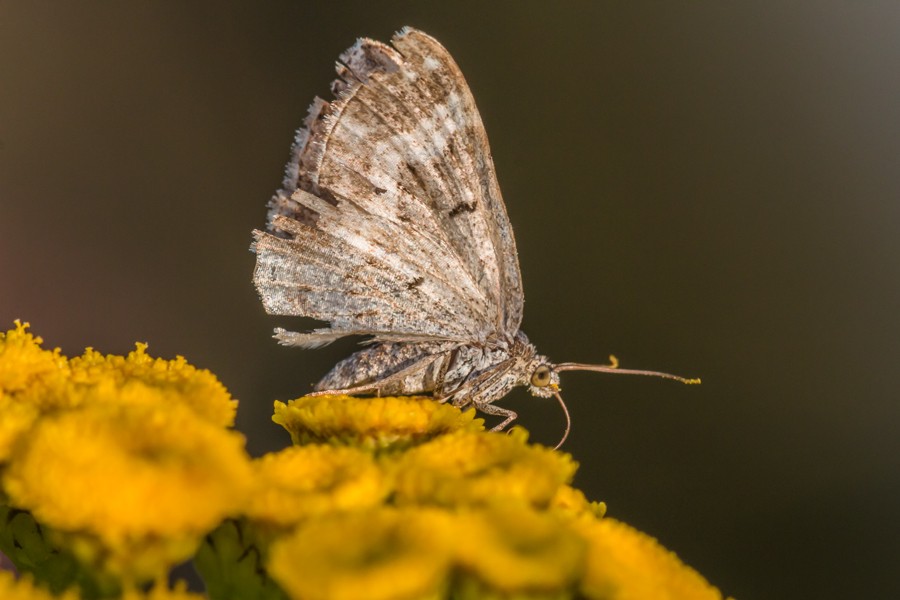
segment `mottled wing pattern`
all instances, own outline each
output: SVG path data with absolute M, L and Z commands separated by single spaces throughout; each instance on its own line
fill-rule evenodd
M 515 243 L 496 179 L 487 138 L 473 98 L 457 65 L 437 41 L 418 30 L 406 29 L 392 39 L 394 47 L 363 38 L 341 56 L 333 89 L 338 99 L 329 103 L 317 98 L 295 143 L 284 186 L 270 204 L 268 233 L 255 231 L 257 263 L 254 279 L 268 313 L 302 315 L 330 322 L 330 327 L 303 334 L 281 332 L 282 343 L 306 346 L 321 345 L 348 334 L 372 335 L 378 340 L 482 342 L 515 334 L 522 319 L 523 296 Z

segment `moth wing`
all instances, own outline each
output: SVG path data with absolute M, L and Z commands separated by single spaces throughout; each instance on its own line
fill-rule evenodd
M 514 239 L 496 179 L 485 131 L 468 86 L 451 56 L 436 40 L 417 30 L 406 29 L 393 38 L 394 47 L 364 38 L 342 55 L 333 89 L 338 99 L 330 103 L 317 99 L 296 139 L 284 186 L 270 202 L 268 233 L 256 232 L 257 269 L 253 278 L 269 313 L 310 316 L 330 323 L 330 328 L 296 336 L 290 343 L 317 345 L 347 334 L 368 334 L 378 339 L 480 341 L 515 333 L 521 322 L 523 302 L 521 281 Z

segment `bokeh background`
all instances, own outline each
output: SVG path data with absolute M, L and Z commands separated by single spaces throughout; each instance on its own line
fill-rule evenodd
M 250 229 L 264 225 L 266 201 L 279 184 L 291 140 L 314 95 L 326 95 L 336 56 L 360 35 L 384 40 L 406 23 L 429 31 L 450 49 L 469 81 L 483 116 L 520 252 L 527 302 L 524 328 L 541 351 L 558 360 L 603 362 L 614 352 L 628 368 L 653 368 L 704 378 L 700 387 L 653 379 L 566 373 L 563 386 L 575 423 L 567 449 L 582 464 L 577 483 L 612 514 L 657 537 L 724 591 L 742 598 L 900 598 L 900 229 L 900 4 L 893 2 L 393 2 L 0 2 L 0 7 L 0 325 L 24 318 L 51 345 L 77 355 L 87 344 L 105 352 L 126 353 L 138 339 L 160 356 L 180 355 L 215 372 L 242 403 L 238 421 L 255 455 L 287 444 L 287 436 L 270 422 L 272 400 L 297 397 L 356 345 L 350 340 L 314 352 L 279 347 L 269 338 L 274 325 L 304 328 L 312 323 L 264 315 L 251 284 Z M 519 391 L 506 399 L 538 442 L 555 443 L 565 424 L 557 406 Z

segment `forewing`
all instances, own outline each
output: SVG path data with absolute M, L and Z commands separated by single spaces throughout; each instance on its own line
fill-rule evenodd
M 254 277 L 265 308 L 271 314 L 303 315 L 330 322 L 330 328 L 304 334 L 279 333 L 279 339 L 286 344 L 315 347 L 346 335 L 373 335 L 380 339 L 395 339 L 407 341 L 445 340 L 464 341 L 471 339 L 470 327 L 479 320 L 478 290 L 465 290 L 464 283 L 448 281 L 456 269 L 442 252 L 424 252 L 416 248 L 418 236 L 382 219 L 363 218 L 351 205 L 334 207 L 301 190 L 293 195 L 320 209 L 315 226 L 281 216 L 274 218 L 273 225 L 287 237 L 256 232 L 257 263 Z
M 312 316 L 330 322 L 330 327 L 294 340 L 304 346 L 328 341 L 342 334 L 363 333 L 386 339 L 445 339 L 463 341 L 485 341 L 497 335 L 515 333 L 522 319 L 522 289 L 514 240 L 498 186 L 483 125 L 462 74 L 445 49 L 431 37 L 408 28 L 393 39 L 395 48 L 364 38 L 342 55 L 333 89 L 339 98 L 329 104 L 317 98 L 297 139 L 284 187 L 271 202 L 269 234 L 256 232 L 257 269 L 254 279 L 269 313 Z

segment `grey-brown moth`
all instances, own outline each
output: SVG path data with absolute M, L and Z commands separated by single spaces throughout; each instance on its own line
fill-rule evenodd
M 257 262 L 253 280 L 268 314 L 305 316 L 328 322 L 329 326 L 300 334 L 277 328 L 275 337 L 284 345 L 316 348 L 345 336 L 367 336 L 367 346 L 337 364 L 315 387 L 317 394 L 427 394 L 460 407 L 471 406 L 504 419 L 495 429 L 503 429 L 518 416 L 511 410 L 494 404 L 516 386 L 526 386 L 535 397 L 556 397 L 565 411 L 559 392 L 559 372 L 578 369 L 655 375 L 688 382 L 694 381 L 663 373 L 618 369 L 616 365 L 555 364 L 539 354 L 522 331 L 523 290 L 514 237 L 497 181 L 485 130 L 468 85 L 449 53 L 433 37 L 407 27 L 394 36 L 391 45 L 363 38 L 340 56 L 330 103 L 316 97 L 294 143 L 283 186 L 269 202 L 267 231 L 254 231 Z

